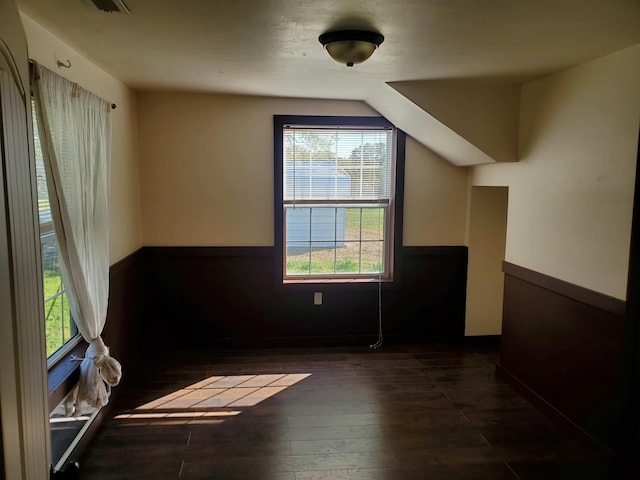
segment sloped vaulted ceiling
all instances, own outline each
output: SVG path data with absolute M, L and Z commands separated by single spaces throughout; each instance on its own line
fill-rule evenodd
M 460 79 L 443 80 L 438 79 L 403 82 L 394 82 L 387 84 L 434 119 L 430 122 L 435 131 L 447 129 L 453 138 L 449 141 L 459 145 L 466 141 L 468 153 L 458 154 L 446 151 L 448 143 L 434 144 L 432 148 L 436 150 L 440 148 L 444 150 L 441 155 L 458 164 L 468 164 L 485 163 L 487 157 L 496 162 L 505 162 L 518 161 L 519 84 L 514 83 L 482 80 Z M 428 137 L 432 136 L 423 131 L 415 134 L 425 136 L 423 143 L 429 142 Z
M 180 0 L 125 0 L 131 15 L 100 13 L 88 0 L 16 0 L 21 11 L 70 44 L 101 67 L 134 89 L 174 89 L 257 95 L 364 100 L 412 136 L 456 165 L 517 160 L 517 90 L 520 83 L 640 43 L 640 2 L 636 0 L 400 0 L 328 0 L 311 2 L 307 0 L 244 0 L 240 1 Z M 369 29 L 383 33 L 386 40 L 370 60 L 351 69 L 331 60 L 318 41 L 320 33 L 339 28 Z

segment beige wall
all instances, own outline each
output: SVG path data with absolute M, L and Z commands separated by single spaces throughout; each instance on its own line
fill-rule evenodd
M 110 202 L 110 260 L 112 264 L 136 250 L 142 246 L 141 213 L 140 205 L 136 107 L 136 97 L 135 92 L 100 68 L 73 48 L 59 39 L 23 13 L 22 17 L 27 36 L 29 57 L 53 71 L 78 84 L 95 94 L 117 105 L 116 109 L 112 111 L 112 148 Z M 71 62 L 71 69 L 60 68 L 56 65 L 58 60 Z
M 483 81 L 476 79 L 434 79 L 399 82 L 391 82 L 390 85 L 440 122 L 475 146 L 494 160 L 500 162 L 511 162 L 517 159 L 519 99 L 519 85 L 511 83 Z
M 5 43 L 4 47 L 9 49 L 17 64 L 18 74 L 22 88 L 27 88 L 29 84 L 29 80 L 28 65 L 21 61 L 27 55 L 27 48 L 24 30 L 20 21 L 15 19 L 19 14 L 14 0 L 2 0 L 0 3 L 0 24 L 2 33 L 1 38 Z
M 143 92 L 138 95 L 138 115 L 140 122 L 141 177 L 144 243 L 151 245 L 271 246 L 274 242 L 273 185 L 273 115 L 351 115 L 376 116 L 376 112 L 360 102 L 290 99 L 191 93 Z M 405 244 L 464 244 L 464 202 L 466 179 L 464 170 L 453 167 L 410 139 L 407 146 L 407 184 L 405 218 Z M 424 208 L 425 200 L 439 206 L 447 205 L 446 209 Z
M 407 137 L 405 175 L 405 193 L 403 242 L 405 246 L 432 246 L 465 245 L 466 189 L 467 185 L 467 168 L 454 166 L 410 137 Z
M 501 185 L 510 186 L 506 261 L 621 299 L 626 298 L 626 288 L 634 180 L 640 111 L 640 45 L 627 49 L 524 85 L 521 92 L 520 119 L 520 160 L 518 164 L 478 166 L 472 170 L 471 185 Z
M 508 187 L 472 187 L 470 195 L 469 236 L 465 335 L 500 335 L 502 330 L 502 320 L 504 277 L 502 267 L 505 251 L 507 224 Z

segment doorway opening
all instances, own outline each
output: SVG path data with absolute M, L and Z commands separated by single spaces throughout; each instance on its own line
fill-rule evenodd
M 501 335 L 504 281 L 502 266 L 505 256 L 507 227 L 508 187 L 479 187 L 473 186 L 470 193 L 469 244 L 465 336 L 488 336 Z

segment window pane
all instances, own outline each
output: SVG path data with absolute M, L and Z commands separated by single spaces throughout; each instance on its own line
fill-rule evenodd
M 336 250 L 336 272 L 339 274 L 360 274 L 360 242 L 345 242 L 342 247 Z
M 61 284 L 61 277 L 56 238 L 54 233 L 42 235 L 40 239 L 41 245 L 41 255 L 43 272 L 44 286 L 44 299 L 48 299 L 56 293 Z
M 48 357 L 64 345 L 75 333 L 75 326 L 71 326 L 69 308 L 65 293 L 60 293 L 44 303 L 47 355 Z
M 298 128 L 283 129 L 284 150 L 283 169 L 284 200 L 330 199 L 389 199 L 392 173 L 392 132 L 388 130 L 318 130 Z
M 44 308 L 47 358 L 49 357 L 63 346 L 77 334 L 77 328 L 71 317 L 69 306 L 62 282 L 57 244 L 49 202 L 44 163 L 37 126 L 36 110 L 34 106 L 33 111 L 35 156 L 36 164 L 36 179 L 40 228 L 41 257 L 43 274 Z
M 338 240 L 360 240 L 361 230 L 361 216 L 362 208 L 347 208 L 345 212 L 345 233 L 344 238 L 337 237 Z
M 287 275 L 308 275 L 310 272 L 310 252 L 308 251 L 303 254 L 296 255 L 292 253 L 287 253 L 286 267 L 286 271 Z
M 32 113 L 34 129 L 34 150 L 36 161 L 35 170 L 36 168 L 36 180 L 39 217 L 41 231 L 52 231 L 52 220 L 48 197 L 45 170 L 42 154 L 41 147 L 37 125 L 36 107 L 32 102 Z
M 286 244 L 288 249 L 291 247 L 303 247 L 308 248 L 310 244 L 311 232 L 311 209 L 309 208 L 292 207 L 285 209 Z
M 362 240 L 384 240 L 385 212 L 385 208 L 362 208 Z
M 385 237 L 384 232 L 386 207 L 330 207 L 285 208 L 287 239 L 286 248 L 287 266 L 286 270 L 288 275 L 366 274 L 378 274 L 384 271 Z
M 345 215 L 344 208 L 337 208 L 331 207 L 325 208 L 315 207 L 311 209 L 311 236 L 312 246 L 323 245 L 319 242 L 334 242 L 338 235 L 344 237 L 345 223 Z
M 333 274 L 335 269 L 335 252 L 336 250 L 334 242 L 315 242 L 311 252 L 311 274 Z
M 68 300 L 66 293 L 63 296 L 63 311 L 64 339 L 64 343 L 65 343 L 72 339 L 78 332 L 77 327 L 73 321 L 70 312 Z
M 366 241 L 362 243 L 362 260 L 361 267 L 362 273 L 371 273 L 378 274 L 384 271 L 384 241 Z

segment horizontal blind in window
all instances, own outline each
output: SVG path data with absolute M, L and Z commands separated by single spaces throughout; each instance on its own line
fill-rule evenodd
M 392 131 L 388 129 L 364 129 L 288 127 L 283 129 L 283 166 L 284 204 L 290 204 L 305 200 L 336 203 L 342 201 L 351 202 L 355 201 L 388 203 L 390 196 L 392 169 Z
M 45 233 L 51 233 L 53 230 L 53 224 L 51 211 L 49 202 L 44 163 L 42 154 L 41 147 L 37 125 L 38 125 L 36 109 L 32 99 L 32 119 L 34 127 L 34 135 L 36 182 L 37 188 L 38 208 L 40 228 L 41 235 Z

